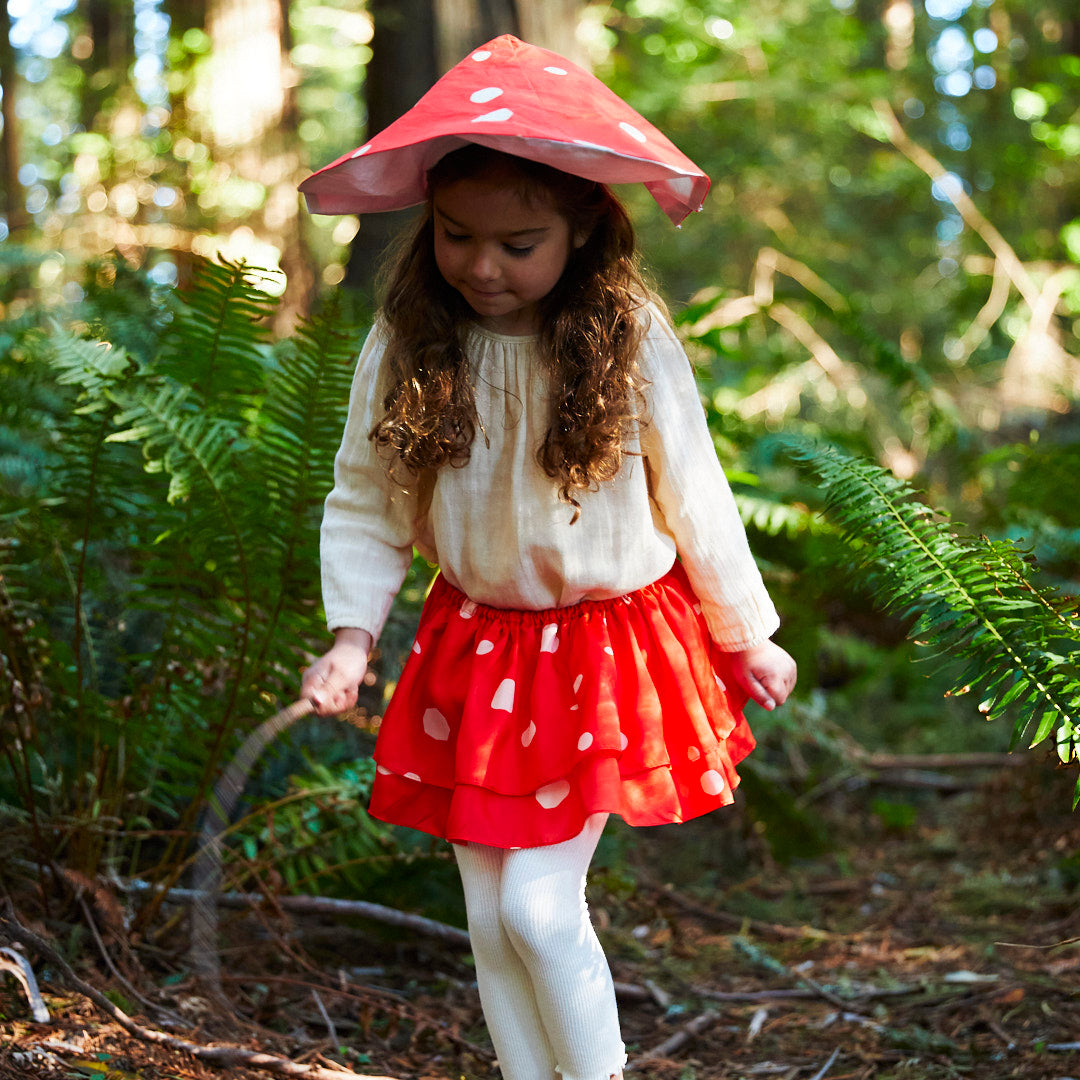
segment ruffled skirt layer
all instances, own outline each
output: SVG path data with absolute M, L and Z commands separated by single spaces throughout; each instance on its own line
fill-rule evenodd
M 413 647 L 380 727 L 375 753 L 377 768 L 370 810 L 374 816 L 458 842 L 474 842 L 505 848 L 552 844 L 577 836 L 593 812 L 617 813 L 633 826 L 682 822 L 730 803 L 739 779 L 735 768 L 755 743 L 741 710 L 746 698 L 729 676 L 726 655 L 715 646 L 679 563 L 664 578 L 626 596 L 544 611 L 504 610 L 477 604 L 438 577 L 424 608 Z

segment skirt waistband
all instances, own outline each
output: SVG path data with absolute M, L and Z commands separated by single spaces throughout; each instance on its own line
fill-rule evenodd
M 542 624 L 594 618 L 603 615 L 614 608 L 644 603 L 663 591 L 674 581 L 690 591 L 689 581 L 681 564 L 677 559 L 669 571 L 656 580 L 638 589 L 609 598 L 580 600 L 573 604 L 545 609 L 501 608 L 475 601 L 449 582 L 441 573 L 436 577 L 430 592 L 430 599 L 438 604 L 458 605 L 466 616 L 488 621 L 536 622 Z

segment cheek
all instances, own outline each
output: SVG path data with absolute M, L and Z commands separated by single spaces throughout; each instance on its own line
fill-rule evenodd
M 448 277 L 450 269 L 450 263 L 448 253 L 445 245 L 436 240 L 434 244 L 434 256 L 437 267 L 440 273 L 444 278 Z

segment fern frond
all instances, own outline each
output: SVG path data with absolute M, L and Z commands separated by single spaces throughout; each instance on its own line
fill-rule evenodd
M 258 580 L 261 600 L 265 605 L 259 628 L 263 643 L 251 674 L 260 681 L 281 682 L 271 676 L 276 668 L 289 682 L 295 682 L 296 652 L 310 643 L 312 605 L 318 594 L 318 529 L 323 500 L 332 483 L 333 460 L 339 444 L 359 342 L 359 329 L 341 326 L 335 309 L 302 324 L 281 350 L 280 365 L 272 378 L 253 439 L 250 467 L 263 492 L 265 526 L 260 535 Z
M 113 396 L 123 409 L 115 419 L 116 429 L 106 440 L 112 443 L 137 442 L 142 445 L 147 472 L 165 472 L 170 478 L 168 501 L 174 503 L 185 500 L 195 487 L 209 488 L 219 503 L 228 504 L 227 492 L 235 433 L 231 426 L 212 415 L 192 411 L 188 406 L 191 393 L 188 388 L 166 384 L 155 390 L 140 391 L 133 395 L 119 394 Z
M 826 527 L 820 516 L 814 514 L 804 507 L 775 501 L 758 495 L 737 491 L 734 496 L 743 526 L 752 527 L 766 536 L 776 536 L 782 533 L 793 539 L 801 535 L 819 533 Z
M 267 321 L 278 301 L 258 286 L 270 275 L 241 263 L 203 261 L 198 267 L 193 287 L 177 297 L 173 320 L 165 334 L 155 364 L 157 370 L 193 390 L 192 404 L 220 415 L 236 416 L 262 393 L 265 380 L 265 362 L 269 332 Z
M 853 570 L 867 572 L 875 597 L 885 608 L 911 620 L 910 636 L 922 647 L 945 660 L 963 663 L 952 693 L 981 692 L 980 712 L 990 719 L 1016 711 L 1013 745 L 1035 728 L 1029 746 L 1036 746 L 1053 734 L 1062 762 L 1080 758 L 1080 669 L 1080 620 L 1077 616 L 1076 599 L 1033 583 L 1029 553 L 1013 542 L 961 535 L 950 518 L 918 501 L 916 491 L 887 471 L 832 447 L 789 436 L 782 440 L 793 458 L 815 472 L 824 487 L 827 515 L 840 527 L 854 558 Z

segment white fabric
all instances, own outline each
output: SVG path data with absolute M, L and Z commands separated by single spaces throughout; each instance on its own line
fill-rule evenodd
M 504 850 L 476 844 L 454 846 L 465 892 L 469 928 L 482 1006 L 504 1080 L 554 1080 L 557 1073 L 565 1080 L 605 1080 L 619 1074 L 626 1061 L 609 967 L 590 921 L 584 893 L 587 870 L 608 815 L 591 816 L 581 834 L 569 841 L 544 847 Z
M 429 501 L 392 483 L 368 435 L 381 416 L 385 385 L 380 366 L 385 344 L 377 327 L 363 347 L 354 381 L 349 414 L 335 468 L 335 485 L 326 502 L 322 538 L 323 596 L 329 627 L 362 627 L 377 637 L 410 563 L 414 544 L 437 563 L 448 581 L 475 601 L 498 607 L 540 610 L 623 595 L 663 577 L 679 554 L 718 646 L 737 651 L 766 640 L 780 623 L 755 564 L 727 480 L 717 460 L 690 364 L 675 334 L 658 310 L 650 307 L 638 365 L 646 381 L 647 421 L 615 478 L 580 497 L 581 517 L 571 525 L 572 509 L 557 499 L 558 485 L 537 465 L 536 454 L 549 422 L 548 384 L 532 337 L 505 337 L 477 329 L 469 341 L 480 425 L 466 467 L 439 469 Z

